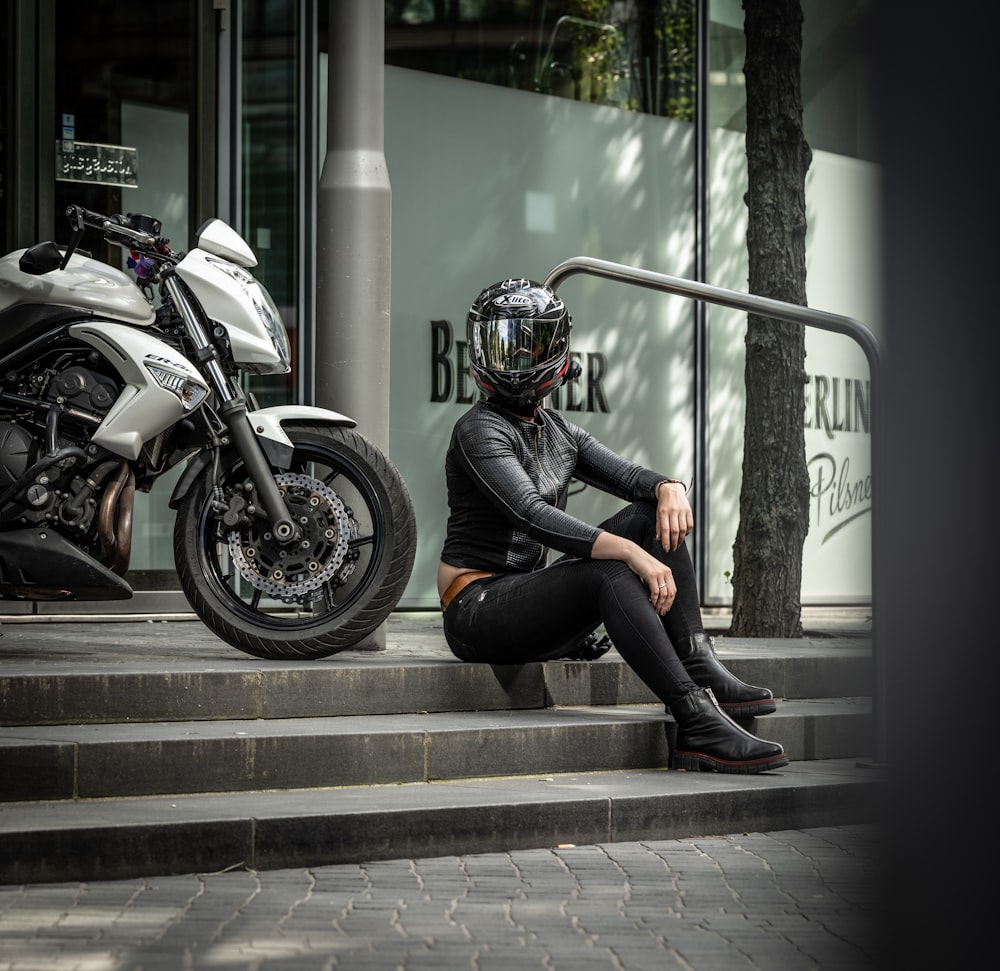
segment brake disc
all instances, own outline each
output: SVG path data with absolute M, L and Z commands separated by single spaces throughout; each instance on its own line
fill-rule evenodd
M 353 571 L 353 561 L 348 558 L 349 542 L 358 536 L 358 525 L 338 495 L 322 481 L 304 474 L 284 473 L 274 477 L 300 535 L 294 544 L 281 544 L 274 539 L 267 524 L 259 526 L 255 523 L 244 529 L 231 531 L 227 537 L 230 554 L 242 577 L 254 587 L 269 596 L 290 603 L 302 603 L 313 599 L 313 593 L 334 579 L 341 581 Z

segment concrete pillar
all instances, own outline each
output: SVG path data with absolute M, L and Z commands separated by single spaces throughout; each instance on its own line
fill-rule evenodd
M 388 453 L 391 199 L 390 185 L 384 154 L 384 4 L 363 0 L 330 0 L 327 150 L 318 186 L 316 340 L 316 405 L 337 410 L 357 420 L 360 432 Z
M 330 0 L 327 149 L 318 185 L 315 384 L 317 405 L 347 414 L 358 422 L 358 431 L 388 454 L 389 436 L 389 371 L 391 190 L 384 154 L 384 3 L 367 0 Z M 384 623 L 358 649 L 384 650 L 387 641 Z

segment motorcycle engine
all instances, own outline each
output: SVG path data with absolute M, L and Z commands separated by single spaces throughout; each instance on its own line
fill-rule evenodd
M 20 425 L 5 421 L 0 423 L 0 492 L 5 491 L 20 479 L 44 452 L 42 440 Z M 57 496 L 43 484 L 32 483 L 20 499 L 6 503 L 0 511 L 0 522 L 20 520 L 26 523 L 37 523 L 46 521 Z
M 37 365 L 27 374 L 17 375 L 16 392 L 20 401 L 31 400 L 37 402 L 33 408 L 19 408 L 17 414 L 0 417 L 0 494 L 5 491 L 22 477 L 46 452 L 46 403 L 60 407 L 56 447 L 88 444 L 88 427 L 96 427 L 118 397 L 119 389 L 113 380 L 78 361 L 70 363 L 64 357 L 58 366 L 47 368 Z M 37 476 L 20 498 L 6 504 L 0 511 L 0 520 L 38 524 L 57 521 L 84 530 L 93 518 L 93 502 L 80 502 L 81 485 L 79 462 L 64 470 L 60 464 L 50 466 Z
M 65 404 L 103 417 L 116 399 L 119 391 L 112 380 L 81 365 L 72 365 L 54 376 L 48 387 L 46 397 L 52 401 L 60 400 Z
M 37 452 L 39 443 L 37 439 L 20 426 L 3 421 L 0 425 L 0 491 L 4 490 L 15 482 L 26 471 Z

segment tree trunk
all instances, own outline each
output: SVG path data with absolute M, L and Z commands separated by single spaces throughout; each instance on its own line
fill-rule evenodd
M 801 637 L 801 584 L 803 544 L 808 530 L 809 484 L 804 438 L 805 345 L 803 327 L 750 314 L 746 339 L 746 410 L 739 524 L 734 549 L 732 635 L 739 636 Z M 806 306 L 805 240 L 806 234 L 805 179 L 812 155 L 803 133 L 800 77 L 802 24 L 801 0 L 742 0 L 745 13 L 747 118 L 749 293 Z

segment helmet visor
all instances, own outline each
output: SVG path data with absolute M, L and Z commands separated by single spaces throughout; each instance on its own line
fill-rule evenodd
M 493 318 L 475 321 L 472 336 L 474 344 L 472 349 L 473 359 L 482 366 L 494 370 L 516 372 L 530 370 L 557 358 L 564 352 L 567 340 L 566 317 L 556 319 L 536 318 Z

